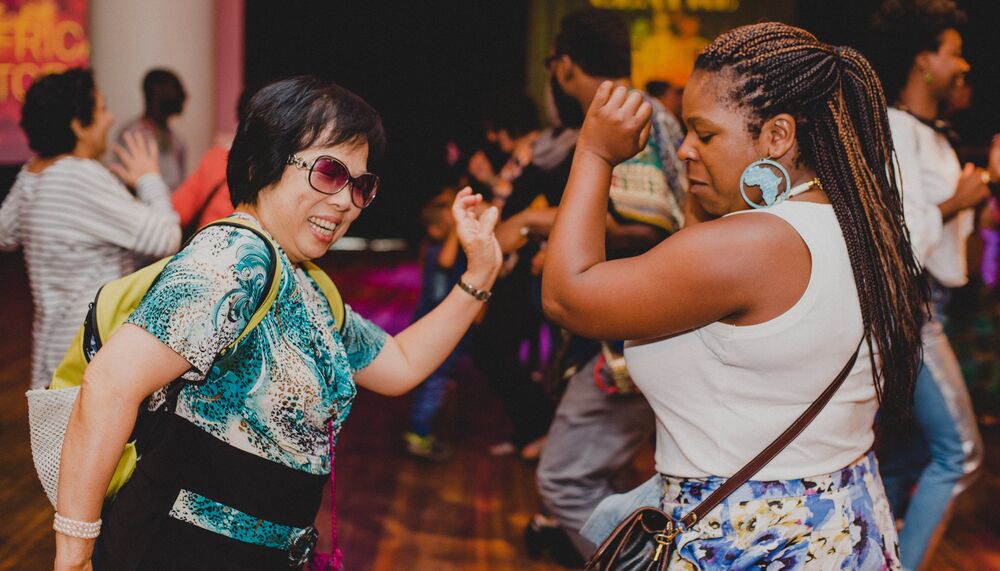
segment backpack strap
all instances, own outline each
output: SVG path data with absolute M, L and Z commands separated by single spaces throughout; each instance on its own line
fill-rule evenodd
M 303 263 L 303 267 L 309 276 L 320 288 L 327 300 L 336 322 L 339 331 L 343 331 L 345 324 L 346 310 L 345 303 L 336 286 L 327 274 L 319 267 L 315 264 L 307 261 Z
M 268 274 L 269 285 L 265 296 L 261 301 L 247 325 L 237 338 L 232 341 L 229 345 L 220 352 L 220 356 L 234 349 L 264 318 L 276 300 L 280 288 L 279 253 L 272 239 L 267 235 L 255 224 L 238 217 L 231 216 L 208 224 L 201 228 L 198 233 L 207 228 L 218 226 L 233 226 L 249 230 L 259 237 L 266 245 L 270 254 L 270 260 Z M 193 235 L 188 241 L 194 238 Z

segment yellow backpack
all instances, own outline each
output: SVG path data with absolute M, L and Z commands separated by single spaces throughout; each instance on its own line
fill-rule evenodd
M 32 415 L 33 398 L 38 401 L 61 390 L 74 390 L 68 397 L 70 406 L 82 381 L 84 371 L 91 358 L 111 335 L 135 310 L 173 255 L 104 285 L 98 292 L 90 307 L 85 321 L 78 331 L 70 347 L 55 372 L 49 388 L 45 391 L 29 391 L 29 419 L 32 425 L 32 446 L 37 472 L 54 506 L 62 440 L 70 412 L 66 410 L 58 440 L 58 449 L 54 451 L 51 435 L 41 443 L 35 436 L 37 422 L 50 423 L 51 413 L 41 413 L 42 406 L 37 406 L 40 414 Z M 255 225 L 240 218 L 230 217 L 206 225 L 203 229 L 214 226 L 235 226 L 252 231 L 266 244 L 270 252 L 270 263 L 267 293 L 244 330 L 233 342 L 220 352 L 218 358 L 235 348 L 263 319 L 277 298 L 280 282 L 280 258 L 274 243 Z M 303 268 L 325 294 L 338 328 L 343 329 L 345 312 L 344 303 L 336 287 L 324 271 L 314 264 L 306 261 Z M 136 467 L 137 453 L 134 431 L 119 461 L 105 496 L 110 498 L 127 482 Z M 51 426 L 39 427 L 38 433 L 54 431 Z M 140 411 L 140 416 L 148 412 L 145 401 Z

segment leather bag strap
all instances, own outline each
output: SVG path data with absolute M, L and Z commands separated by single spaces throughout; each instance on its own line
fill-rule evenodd
M 864 339 L 863 337 L 856 350 L 837 376 L 817 399 L 778 437 L 761 452 L 682 518 L 679 522 L 683 528 L 689 528 L 702 519 L 722 501 L 758 472 L 794 440 L 818 415 L 827 404 L 849 374 L 857 360 Z

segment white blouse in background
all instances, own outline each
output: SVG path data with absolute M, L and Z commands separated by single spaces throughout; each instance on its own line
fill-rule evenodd
M 942 217 L 938 205 L 953 196 L 962 170 L 958 157 L 946 137 L 904 111 L 890 108 L 887 113 L 897 157 L 897 163 L 905 217 L 916 258 L 926 270 L 944 286 L 957 287 L 965 285 L 968 280 L 966 253 L 966 242 L 974 227 L 974 211 L 970 209 L 963 210 L 946 223 L 942 223 Z

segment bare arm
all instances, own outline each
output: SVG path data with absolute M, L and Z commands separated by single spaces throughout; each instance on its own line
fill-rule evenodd
M 145 397 L 181 375 L 191 367 L 187 361 L 140 327 L 124 323 L 96 355 L 85 371 L 80 394 L 71 414 L 64 442 L 60 468 L 57 507 L 57 512 L 68 518 L 81 521 L 95 521 L 99 518 L 106 490 L 123 449 L 134 426 L 138 408 Z M 94 541 L 74 538 L 56 533 L 56 568 L 77 568 L 90 560 Z
M 543 306 L 548 317 L 573 332 L 596 339 L 640 339 L 668 335 L 724 319 L 736 322 L 786 310 L 801 294 L 808 280 L 808 252 L 799 239 L 799 248 L 788 255 L 797 262 L 776 267 L 770 254 L 796 238 L 795 231 L 774 216 L 744 215 L 708 222 L 680 231 L 641 256 L 611 261 L 605 259 L 605 235 L 606 213 L 612 166 L 641 150 L 648 127 L 649 110 L 637 93 L 628 97 L 624 89 L 611 93 L 611 84 L 604 84 L 599 90 L 582 129 L 567 187 L 551 234 L 543 274 Z M 784 286 L 773 300 L 761 303 L 761 292 L 773 291 L 778 286 Z M 733 244 L 740 244 L 739 255 L 732 255 Z
M 394 337 L 389 338 L 380 352 L 370 365 L 357 373 L 356 384 L 382 394 L 397 395 L 405 393 L 427 378 L 451 353 L 482 309 L 483 303 L 456 286 L 446 298 L 431 312 Z M 489 208 L 480 215 L 476 215 L 476 207 L 482 200 L 482 195 L 473 195 L 468 187 L 457 194 L 453 209 L 456 226 L 456 232 L 469 261 L 468 268 L 461 281 L 481 290 L 490 290 L 497 276 L 501 260 L 500 249 L 493 232 L 499 215 L 497 208 Z

